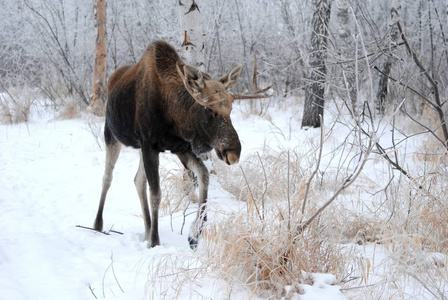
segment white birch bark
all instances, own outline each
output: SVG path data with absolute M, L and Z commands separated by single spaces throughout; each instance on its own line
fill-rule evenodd
M 204 51 L 204 34 L 202 26 L 200 8 L 197 0 L 179 0 L 178 5 L 182 29 L 182 48 L 183 50 L 181 54 L 182 58 L 185 62 L 198 68 L 202 71 L 205 72 Z
M 204 38 L 204 34 L 202 26 L 200 7 L 197 0 L 178 0 L 178 7 L 181 20 L 182 32 L 182 46 L 181 44 L 182 51 L 180 54 L 185 63 L 189 64 L 198 68 L 201 72 L 205 72 Z M 211 173 L 214 169 L 211 158 L 211 152 L 201 154 L 200 158 L 204 161 L 206 166 Z M 195 202 L 197 197 L 194 192 L 194 188 L 190 187 L 189 194 L 193 202 Z M 187 176 L 190 177 L 191 173 Z

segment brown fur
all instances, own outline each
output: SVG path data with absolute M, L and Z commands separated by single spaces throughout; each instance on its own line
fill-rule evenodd
M 121 143 L 141 150 L 142 155 L 141 164 L 135 180 L 141 202 L 145 224 L 146 238 L 149 239 L 148 246 L 159 245 L 157 222 L 160 199 L 160 189 L 158 169 L 158 153 L 168 150 L 178 155 L 185 167 L 191 169 L 197 176 L 200 190 L 199 201 L 200 208 L 189 239 L 192 249 L 196 246 L 198 237 L 202 230 L 202 224 L 206 219 L 205 203 L 207 198 L 208 172 L 198 156 L 215 148 L 219 158 L 230 164 L 237 163 L 241 152 L 241 145 L 237 134 L 230 120 L 233 98 L 227 91 L 234 85 L 241 71 L 240 67 L 235 68 L 218 80 L 213 80 L 210 76 L 183 62 L 173 47 L 163 41 L 156 41 L 150 45 L 138 63 L 132 66 L 124 66 L 116 70 L 109 79 L 109 93 L 106 111 L 105 138 L 107 149 L 106 169 L 103 182 L 103 189 L 94 229 L 102 230 L 102 213 L 114 166 L 120 150 L 116 145 Z M 146 192 L 146 178 L 149 183 L 151 194 L 151 219 L 148 210 Z

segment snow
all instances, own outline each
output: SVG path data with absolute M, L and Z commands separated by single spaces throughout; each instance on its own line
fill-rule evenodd
M 304 290 L 304 294 L 298 299 L 305 300 L 312 300 L 316 299 L 325 300 L 340 300 L 345 299 L 339 291 L 339 287 L 333 285 L 336 279 L 333 275 L 327 274 L 312 274 L 313 279 L 314 283 L 312 285 L 304 284 L 301 285 Z
M 0 299 L 175 299 L 229 299 L 258 299 L 249 289 L 236 290 L 210 270 L 201 255 L 203 251 L 200 244 L 197 251 L 190 250 L 187 238 L 189 226 L 194 219 L 197 206 L 192 203 L 187 210 L 185 225 L 182 211 L 161 214 L 159 228 L 162 245 L 151 249 L 147 248 L 141 236 L 144 230 L 140 207 L 133 180 L 138 164 L 138 152 L 128 148 L 123 149 L 115 169 L 113 182 L 107 198 L 104 215 L 105 230 L 112 228 L 125 234 L 112 233 L 108 235 L 76 227 L 76 225 L 92 226 L 98 204 L 105 159 L 102 141 L 91 132 L 101 132 L 102 121 L 85 117 L 72 120 L 58 120 L 44 115 L 24 124 L 0 126 Z M 248 115 L 238 108 L 233 111 L 233 123 L 239 134 L 243 148 L 242 160 L 267 145 L 275 149 L 293 149 L 301 146 L 303 141 L 319 141 L 319 129 L 301 130 L 295 112 L 272 113 L 271 120 L 254 115 Z M 304 294 L 291 293 L 290 299 L 346 299 L 335 277 L 330 274 L 307 274 L 312 279 L 311 283 L 299 284 Z M 218 220 L 220 214 L 238 210 L 245 206 L 221 187 L 216 178 L 212 174 L 209 191 L 209 221 Z M 161 177 L 171 176 L 182 178 L 182 167 L 173 155 L 166 153 L 161 155 L 160 163 Z M 377 249 L 377 258 L 382 255 Z M 293 288 L 285 287 L 287 292 Z

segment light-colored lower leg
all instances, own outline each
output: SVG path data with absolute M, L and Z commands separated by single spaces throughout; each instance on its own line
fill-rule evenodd
M 142 153 L 140 149 L 139 153 L 140 155 L 140 160 L 138 169 L 134 179 L 134 183 L 140 200 L 144 222 L 145 228 L 145 240 L 149 240 L 150 236 L 151 220 L 149 210 L 147 192 L 147 179 L 143 161 Z
M 190 153 L 185 153 L 181 154 L 177 154 L 183 163 L 189 169 L 193 171 L 197 178 L 199 190 L 198 210 L 195 221 L 191 225 L 188 239 L 191 247 L 193 249 L 197 248 L 198 239 L 202 232 L 204 223 L 207 219 L 206 205 L 208 193 L 209 177 L 209 173 L 203 162 L 197 157 Z
M 113 171 L 116 163 L 119 156 L 122 144 L 118 142 L 106 145 L 106 164 L 104 173 L 103 178 L 102 190 L 100 198 L 100 201 L 96 217 L 94 224 L 94 228 L 100 232 L 103 228 L 103 220 L 102 216 L 104 208 L 107 193 L 110 188 L 113 177 Z

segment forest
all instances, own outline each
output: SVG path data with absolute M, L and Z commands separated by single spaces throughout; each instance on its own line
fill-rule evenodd
M 243 155 L 238 166 L 227 167 L 212 156 L 213 170 L 211 198 L 219 199 L 221 193 L 230 209 L 216 206 L 204 232 L 203 245 L 192 254 L 177 244 L 176 237 L 169 238 L 179 249 L 140 249 L 140 243 L 128 237 L 121 243 L 137 254 L 146 257 L 145 250 L 162 256 L 141 260 L 153 266 L 143 281 L 145 294 L 136 296 L 151 299 L 215 299 L 210 291 L 224 299 L 243 295 L 253 299 L 313 299 L 315 291 L 303 287 L 324 284 L 328 299 L 448 299 L 448 130 L 445 103 L 448 99 L 448 2 L 441 0 L 364 0 L 228 0 L 106 0 L 107 34 L 106 76 L 110 76 L 120 66 L 137 63 L 151 41 L 163 39 L 181 51 L 185 38 L 179 6 L 183 2 L 197 4 L 202 27 L 204 71 L 218 77 L 239 64 L 244 69 L 233 90 L 234 94 L 253 93 L 254 60 L 256 56 L 258 86 L 273 85 L 270 98 L 237 101 L 232 117 L 243 144 Z M 75 147 L 80 153 L 65 152 L 76 160 L 83 155 L 89 156 L 89 164 L 80 163 L 98 177 L 87 175 L 89 187 L 81 193 L 90 215 L 72 221 L 91 225 L 99 191 L 104 158 L 103 116 L 94 115 L 90 109 L 94 96 L 95 43 L 97 32 L 95 1 L 38 0 L 0 1 L 0 123 L 2 134 L 0 138 L 1 187 L 10 192 L 0 195 L 0 206 L 10 208 L 14 199 L 31 195 L 25 184 L 23 195 L 8 186 L 14 179 L 6 179 L 7 174 L 20 181 L 24 172 L 14 171 L 13 164 L 15 144 L 27 146 L 23 138 L 14 140 L 15 134 L 29 136 L 45 127 L 65 126 L 79 141 Z M 165 227 L 182 227 L 196 206 L 187 204 L 182 167 L 165 157 L 162 178 Z M 107 298 L 122 292 L 126 296 L 117 279 L 97 279 L 91 274 L 85 296 L 100 297 Z M 125 151 L 124 158 L 131 166 L 118 170 L 131 185 L 138 157 Z M 144 229 L 127 220 L 120 224 L 119 208 L 114 208 L 115 223 L 122 232 L 130 225 L 133 234 Z M 225 281 L 196 293 L 197 278 L 211 278 Z M 108 247 L 107 268 L 95 270 L 100 278 L 116 262 L 120 268 L 118 249 L 113 260 Z M 0 264 L 12 248 L 2 250 L 1 240 L 17 240 L 0 232 Z M 191 268 L 168 256 L 187 255 Z M 134 193 L 132 185 L 116 196 Z M 172 278 L 172 285 L 154 278 Z M 111 286 L 109 297 L 104 287 L 105 282 Z M 129 201 L 139 203 L 136 194 Z M 180 287 L 173 287 L 175 281 L 181 282 Z

